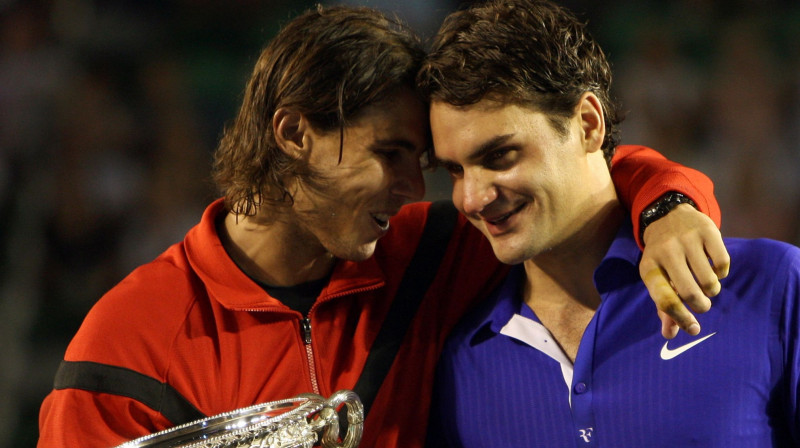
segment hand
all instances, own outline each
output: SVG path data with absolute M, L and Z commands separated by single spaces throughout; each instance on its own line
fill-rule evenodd
M 711 308 L 710 297 L 716 296 L 721 290 L 720 280 L 728 275 L 730 259 L 719 231 L 711 219 L 688 204 L 681 204 L 646 228 L 643 237 L 645 247 L 639 268 L 640 274 L 656 305 L 662 324 L 662 335 L 668 339 L 675 337 L 680 328 L 692 335 L 700 333 L 700 326 L 693 313 L 703 313 Z

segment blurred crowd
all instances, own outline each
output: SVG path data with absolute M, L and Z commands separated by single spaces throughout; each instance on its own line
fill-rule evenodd
M 148 261 L 182 237 L 216 193 L 209 177 L 211 154 L 226 122 L 233 118 L 244 83 L 261 47 L 282 23 L 314 3 L 301 0 L 0 0 L 0 279 L 0 346 L 3 352 L 0 387 L 0 446 L 34 446 L 37 436 L 37 414 L 67 343 L 93 302 L 135 266 Z M 562 2 L 586 19 L 614 65 L 616 93 L 629 114 L 623 126 L 623 142 L 648 144 L 673 159 L 706 172 L 714 181 L 723 212 L 723 233 L 727 236 L 766 236 L 800 245 L 800 1 L 651 0 L 638 2 L 573 0 Z M 458 6 L 458 0 L 353 1 L 349 4 L 366 4 L 397 13 L 425 36 L 432 35 L 443 15 Z M 428 199 L 448 197 L 449 181 L 440 173 L 429 174 Z

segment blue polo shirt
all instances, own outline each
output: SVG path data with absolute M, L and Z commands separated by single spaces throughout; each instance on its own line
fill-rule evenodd
M 798 415 L 800 360 L 800 249 L 777 241 L 726 239 L 733 268 L 709 312 L 697 316 L 703 331 L 695 338 L 682 333 L 667 342 L 661 335 L 656 310 L 638 273 L 639 251 L 628 226 L 623 226 L 593 277 L 602 301 L 583 336 L 573 365 L 521 297 L 524 269 L 517 265 L 493 296 L 461 322 L 448 341 L 440 361 L 429 432 L 430 446 L 475 447 L 699 447 L 742 448 L 800 446 L 800 419 Z

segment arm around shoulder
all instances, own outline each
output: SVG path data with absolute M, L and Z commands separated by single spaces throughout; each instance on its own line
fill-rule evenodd
M 719 205 L 714 195 L 713 183 L 709 177 L 699 171 L 669 160 L 656 151 L 648 147 L 631 145 L 619 145 L 616 150 L 611 167 L 611 174 L 621 200 L 631 211 L 633 218 L 634 232 L 641 247 L 644 243 L 640 239 L 639 218 L 644 210 L 665 194 L 672 191 L 681 193 L 692 199 L 698 210 L 710 217 L 717 227 L 721 226 L 721 214 Z
M 612 162 L 611 173 L 621 200 L 631 208 L 634 235 L 643 251 L 640 273 L 657 307 L 662 323 L 662 334 L 668 338 L 674 337 L 680 327 L 691 334 L 697 334 L 701 328 L 692 312 L 706 312 L 711 305 L 709 298 L 719 293 L 719 280 L 727 275 L 730 259 L 718 229 L 721 218 L 719 206 L 713 194 L 713 182 L 701 172 L 668 160 L 656 151 L 642 146 L 619 146 Z M 645 210 L 652 207 L 659 212 L 643 232 L 640 218 Z

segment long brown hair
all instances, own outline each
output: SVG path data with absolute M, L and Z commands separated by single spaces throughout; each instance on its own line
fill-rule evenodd
M 320 131 L 343 131 L 349 120 L 354 119 L 363 108 L 384 99 L 399 86 L 412 86 L 425 53 L 417 36 L 398 20 L 389 18 L 371 8 L 342 6 L 326 8 L 319 6 L 290 21 L 263 50 L 247 83 L 241 108 L 233 124 L 226 129 L 214 155 L 214 180 L 225 197 L 227 206 L 236 214 L 254 215 L 264 203 L 282 204 L 291 203 L 292 197 L 285 184 L 286 178 L 299 177 L 309 181 L 315 176 L 304 164 L 281 151 L 276 144 L 272 126 L 272 117 L 278 108 L 287 107 L 301 113 Z

